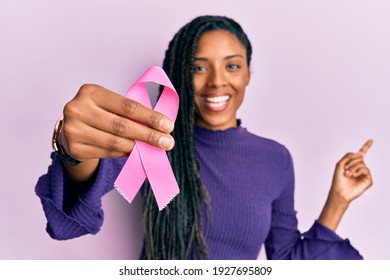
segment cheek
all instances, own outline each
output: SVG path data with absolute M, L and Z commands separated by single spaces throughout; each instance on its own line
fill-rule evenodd
M 237 92 L 242 93 L 244 93 L 247 85 L 248 85 L 248 79 L 245 75 L 244 77 L 238 77 L 233 81 L 232 82 L 233 87 L 235 88 Z
M 199 110 L 200 106 L 201 98 L 200 96 L 195 94 L 194 103 L 195 101 L 195 113 L 199 114 Z
M 196 107 L 200 106 L 199 105 L 200 99 L 201 98 L 197 95 L 196 94 L 194 99 Z
M 198 107 L 201 101 L 201 95 L 203 87 L 203 83 L 202 79 L 194 77 L 193 83 L 194 87 L 194 95 L 196 108 Z
M 195 96 L 200 94 L 200 93 L 202 86 L 202 79 L 199 77 L 195 76 L 193 81 Z

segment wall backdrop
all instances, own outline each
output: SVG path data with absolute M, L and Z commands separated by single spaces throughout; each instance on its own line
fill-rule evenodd
M 83 83 L 96 83 L 123 94 L 141 73 L 150 65 L 160 65 L 169 41 L 180 27 L 196 16 L 207 14 L 227 15 L 237 20 L 249 35 L 254 49 L 251 81 L 240 114 L 244 126 L 254 133 L 274 139 L 287 146 L 293 155 L 296 172 L 296 205 L 300 231 L 306 231 L 318 216 L 327 196 L 335 163 L 347 152 L 356 150 L 371 137 L 375 142 L 366 159 L 374 177 L 374 186 L 351 205 L 337 232 L 348 239 L 368 259 L 390 259 L 390 198 L 389 175 L 390 144 L 390 1 L 325 0 L 321 1 L 299 0 L 292 1 L 214 0 L 183 1 L 179 0 L 151 1 L 98 1 L 0 0 L 0 150 L 1 193 L 0 198 L 0 259 L 129 259 L 138 257 L 142 240 L 142 226 L 140 222 L 140 202 L 129 205 L 115 190 L 104 197 L 105 221 L 101 231 L 95 236 L 87 236 L 68 241 L 54 241 L 45 232 L 46 222 L 39 199 L 35 196 L 34 187 L 39 176 L 45 173 L 50 162 L 50 140 L 54 123 L 61 114 L 64 104 L 74 96 Z

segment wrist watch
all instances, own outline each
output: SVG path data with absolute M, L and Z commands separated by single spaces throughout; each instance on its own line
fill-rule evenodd
M 58 156 L 62 161 L 66 161 L 70 162 L 73 167 L 81 162 L 68 155 L 66 152 L 64 148 L 60 143 L 59 140 L 58 140 L 62 129 L 63 121 L 63 117 L 59 118 L 61 119 L 58 119 L 54 127 L 52 139 L 52 149 L 56 152 L 56 156 Z

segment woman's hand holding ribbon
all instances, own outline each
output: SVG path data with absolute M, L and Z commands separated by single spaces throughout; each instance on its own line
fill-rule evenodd
M 138 140 L 166 150 L 171 150 L 174 146 L 174 138 L 169 134 L 174 129 L 174 122 L 166 116 L 135 101 L 97 85 L 87 84 L 81 87 L 75 97 L 65 105 L 63 112 L 64 118 L 61 141 L 67 153 L 74 158 L 83 162 L 76 166 L 65 165 L 70 174 L 77 181 L 84 181 L 91 177 L 97 167 L 100 158 L 114 158 L 128 156 L 131 152 L 135 144 L 134 140 Z

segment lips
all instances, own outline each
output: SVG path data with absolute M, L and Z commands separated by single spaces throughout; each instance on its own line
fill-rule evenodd
M 217 112 L 221 111 L 227 108 L 229 100 L 231 99 L 231 96 L 229 95 L 221 95 L 219 96 L 204 96 L 203 98 L 206 109 Z

